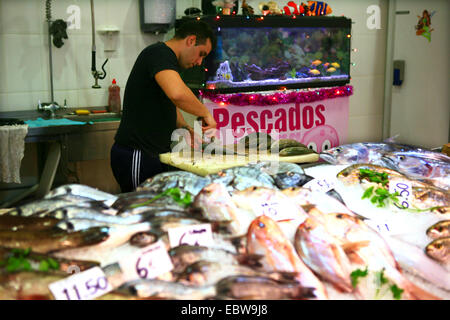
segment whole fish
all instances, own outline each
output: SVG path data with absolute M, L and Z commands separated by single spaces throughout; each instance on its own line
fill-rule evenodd
M 385 166 L 403 173 L 409 177 L 425 181 L 430 183 L 438 187 L 448 190 L 450 189 L 450 157 L 442 153 L 430 151 L 426 151 L 421 151 L 391 152 L 384 153 L 381 159 L 382 162 Z
M 294 272 L 299 274 L 295 277 L 303 287 L 312 287 L 314 295 L 317 299 L 328 299 L 327 291 L 323 284 L 304 263 L 298 255 L 294 247 L 284 234 L 276 222 L 272 219 L 264 215 L 255 219 L 249 228 L 247 242 L 247 252 L 250 254 L 258 254 L 264 256 L 261 260 L 264 270 L 269 271 L 273 271 Z
M 293 172 L 303 174 L 305 173 L 303 169 L 300 165 L 294 163 L 278 161 L 259 161 L 255 163 L 249 163 L 248 166 L 251 166 L 260 170 L 267 173 L 273 177 L 278 174 L 280 173 Z
M 269 300 L 292 299 L 304 299 L 313 298 L 314 296 L 312 288 L 304 287 L 295 282 L 288 283 L 282 281 L 278 281 L 269 277 L 253 275 L 234 275 L 222 279 L 215 285 L 218 297 L 225 297 L 230 299 L 257 300 Z
M 94 200 L 101 201 L 105 201 L 109 203 L 114 202 L 117 198 L 117 196 L 111 194 L 85 185 L 79 184 L 67 184 L 56 188 L 48 192 L 43 198 L 47 199 L 67 195 L 73 195 L 88 198 Z
M 371 272 L 380 272 L 382 269 L 386 278 L 390 280 L 399 288 L 404 290 L 402 298 L 409 299 L 430 299 L 434 300 L 439 298 L 416 286 L 404 276 L 387 243 L 379 234 L 365 224 L 362 220 L 355 217 L 340 213 L 322 215 L 320 222 L 326 226 L 328 232 L 339 241 L 346 252 L 350 260 L 355 266 L 359 265 L 362 269 L 366 268 Z M 359 291 L 364 292 L 364 290 Z
M 240 264 L 257 267 L 260 266 L 259 259 L 262 258 L 258 255 L 252 254 L 235 254 L 224 250 L 200 246 L 181 245 L 171 249 L 168 252 L 172 260 L 174 266 L 173 273 L 176 274 L 181 274 L 186 268 L 188 266 L 198 261 L 203 260 L 216 262 L 220 262 L 226 264 L 238 265 Z
M 14 231 L 0 231 L 0 242 L 2 246 L 10 248 L 24 249 L 31 248 L 32 252 L 43 253 L 48 253 L 65 249 L 82 247 L 103 242 L 109 237 L 109 228 L 99 227 L 89 229 L 77 232 L 69 233 L 65 231 L 56 229 L 33 231 L 28 230 Z
M 307 188 L 297 187 L 295 188 L 289 188 L 282 190 L 283 194 L 290 198 L 298 205 L 304 207 L 304 206 L 313 205 L 319 210 L 325 213 L 337 212 L 346 213 L 350 215 L 354 215 L 354 213 L 341 202 L 335 199 L 336 198 L 324 193 L 316 191 L 312 191 Z
M 211 183 L 200 191 L 195 198 L 192 207 L 200 209 L 205 219 L 212 221 L 230 221 L 228 230 L 233 235 L 238 236 L 246 234 L 248 227 L 253 219 L 255 218 L 255 214 L 251 211 L 240 210 L 238 208 L 224 185 L 220 183 Z
M 267 272 L 256 270 L 247 266 L 241 265 L 225 264 L 221 262 L 200 260 L 190 265 L 178 276 L 177 281 L 192 285 L 202 286 L 209 285 L 213 285 L 225 277 L 242 275 L 243 276 L 257 276 L 269 278 L 279 281 L 292 282 L 296 282 L 294 277 L 296 273 L 271 272 Z
M 353 270 L 350 262 L 340 242 L 336 239 L 327 231 L 326 224 L 323 224 L 320 218 L 324 214 L 317 209 L 314 209 L 309 212 L 310 217 L 305 220 L 298 228 L 295 238 L 295 247 L 299 255 L 305 263 L 311 269 L 322 278 L 332 283 L 337 288 L 342 291 L 350 293 L 354 291 L 352 285 L 350 276 Z
M 94 208 L 75 205 L 67 205 L 67 206 L 43 213 L 38 215 L 41 217 L 51 217 L 62 220 L 81 219 L 87 219 L 110 224 L 135 224 L 146 219 L 141 215 L 135 215 L 126 217 L 116 216 L 111 216 L 113 215 L 103 213 L 102 211 Z
M 229 192 L 232 192 L 236 190 L 243 190 L 250 187 L 255 186 L 262 186 L 270 188 L 276 188 L 275 182 L 271 175 L 265 172 L 258 167 L 246 166 L 240 166 L 222 170 L 215 174 L 209 175 L 212 182 L 224 184 Z
M 443 237 L 445 238 L 440 238 L 432 241 L 431 243 L 426 246 L 425 250 L 427 255 L 433 259 L 442 263 L 447 264 L 450 262 L 450 237 Z
M 11 215 L 28 217 L 37 214 L 45 213 L 51 211 L 67 206 L 74 205 L 82 207 L 89 208 L 100 205 L 98 202 L 92 202 L 92 200 L 88 198 L 84 198 L 76 196 L 60 196 L 52 198 L 36 200 L 12 209 L 5 214 Z
M 374 142 L 363 142 L 359 143 L 355 143 L 342 145 L 320 152 L 320 158 L 331 164 L 338 165 L 364 163 L 383 165 L 381 158 L 384 153 L 392 151 L 424 150 L 420 148 L 413 146 L 400 144 L 392 142 L 382 142 L 378 143 Z
M 446 207 L 450 202 L 450 193 L 445 190 L 441 189 L 420 181 L 410 179 L 406 176 L 394 170 L 384 167 L 371 164 L 354 164 L 341 171 L 337 174 L 338 179 L 343 182 L 345 186 L 359 186 L 365 189 L 375 184 L 369 181 L 368 178 L 361 176 L 361 169 L 370 170 L 381 174 L 385 174 L 389 183 L 394 183 L 397 181 L 407 181 L 411 183 L 412 189 L 412 194 L 409 198 L 409 208 L 416 209 L 428 209 L 438 207 Z
M 444 220 L 436 223 L 428 228 L 426 232 L 427 236 L 428 236 L 433 239 L 443 238 L 446 237 L 450 237 L 450 220 Z
M 62 259 L 43 254 L 39 254 L 31 251 L 26 254 L 25 253 L 26 250 L 21 250 L 21 253 L 17 253 L 16 249 L 0 247 L 0 261 L 7 261 L 13 257 L 18 256 L 16 255 L 24 256 L 26 260 L 30 263 L 31 270 L 38 271 L 41 267 L 43 260 L 52 259 L 54 263 L 53 262 L 52 268 L 68 274 L 78 271 L 83 271 L 91 268 L 99 264 L 93 261 L 82 261 Z M 0 273 L 2 273 L 2 268 L 7 268 L 6 266 L 4 267 L 0 267 Z
M 49 218 L 31 217 L 27 217 L 15 216 L 6 214 L 4 215 L 0 215 L 0 230 L 9 230 L 13 231 L 22 230 L 41 230 L 48 229 L 57 225 L 60 221 L 59 219 L 48 217 Z
M 126 294 L 130 294 L 142 298 L 164 299 L 177 300 L 204 300 L 209 298 L 213 298 L 216 294 L 216 290 L 214 285 L 201 287 L 197 286 L 188 285 L 181 283 L 155 279 L 146 279 L 144 280 L 139 280 L 130 281 L 121 286 L 118 291 Z
M 155 193 L 157 192 L 142 190 L 144 191 L 125 193 L 119 195 L 117 200 L 112 204 L 112 208 L 117 209 L 118 211 L 117 215 L 123 215 L 124 213 L 131 214 L 138 213 L 142 210 L 154 209 L 179 210 L 183 210 L 185 209 L 184 205 L 176 202 L 173 198 L 169 196 L 157 197 L 160 193 Z
M 208 177 L 202 177 L 192 173 L 185 171 L 171 171 L 158 174 L 153 177 L 146 180 L 141 185 L 137 187 L 136 191 L 148 190 L 158 193 L 164 192 L 166 190 L 172 188 L 179 188 L 181 191 L 188 192 L 195 196 L 200 190 L 210 183 L 211 183 L 211 179 Z
M 101 251 L 107 251 L 111 248 L 115 248 L 120 246 L 129 241 L 134 234 L 141 232 L 149 231 L 151 227 L 150 223 L 144 221 L 143 223 L 113 226 L 107 228 L 108 232 L 108 239 L 100 243 L 95 243 L 82 247 L 73 247 L 53 253 L 54 257 L 77 260 L 89 260 L 91 261 L 104 262 L 97 259 L 101 256 Z M 100 227 L 95 227 L 86 230 L 70 233 L 68 233 L 69 236 L 76 233 L 88 231 Z

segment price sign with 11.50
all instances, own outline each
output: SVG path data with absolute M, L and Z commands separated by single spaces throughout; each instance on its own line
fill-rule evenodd
M 112 286 L 109 283 L 103 271 L 100 267 L 95 267 L 53 283 L 49 285 L 49 288 L 56 300 L 91 300 L 101 296 L 113 290 Z

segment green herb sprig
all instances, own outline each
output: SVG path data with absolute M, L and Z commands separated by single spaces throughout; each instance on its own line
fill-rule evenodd
M 0 262 L 0 267 L 4 267 L 8 273 L 22 271 L 31 271 L 32 267 L 29 255 L 31 251 L 31 247 L 26 249 L 15 249 L 11 250 L 12 255 L 8 257 L 9 258 Z M 47 272 L 52 269 L 55 270 L 59 270 L 60 266 L 58 262 L 49 256 L 48 258 L 37 258 L 40 262 L 39 267 L 39 271 Z
M 191 195 L 188 191 L 183 195 L 179 188 L 175 187 L 177 188 L 170 188 L 150 199 L 144 202 L 137 204 L 131 205 L 131 208 L 135 208 L 147 205 L 165 196 L 170 196 L 176 202 L 184 206 L 185 207 L 189 206 L 192 202 L 193 200 Z
M 389 182 L 388 178 L 388 174 L 385 172 L 381 173 L 368 169 L 362 169 L 361 167 L 360 171 L 360 175 L 359 175 L 361 180 L 365 178 L 369 181 L 382 184 L 382 186 L 386 186 Z
M 358 284 L 359 278 L 362 278 L 367 276 L 368 274 L 368 268 L 367 266 L 365 270 L 357 269 L 353 271 L 350 275 L 353 288 L 356 288 L 357 284 Z

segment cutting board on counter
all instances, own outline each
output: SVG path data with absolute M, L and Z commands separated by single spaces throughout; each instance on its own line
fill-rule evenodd
M 249 156 L 247 155 L 208 155 L 202 154 L 187 156 L 183 157 L 183 153 L 165 153 L 160 155 L 160 161 L 171 166 L 203 176 L 216 173 L 222 170 L 233 167 L 246 165 L 251 162 L 262 161 L 279 161 L 295 163 L 305 163 L 316 162 L 320 159 L 318 154 L 310 154 L 293 156 L 281 157 L 276 154 L 253 154 Z

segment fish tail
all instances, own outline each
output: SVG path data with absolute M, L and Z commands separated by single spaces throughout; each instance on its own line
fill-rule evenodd
M 314 288 L 299 286 L 298 286 L 294 292 L 294 294 L 289 298 L 294 299 L 309 299 L 318 297 L 314 294 Z
M 409 281 L 407 281 L 404 286 L 404 290 L 408 292 L 410 299 L 415 300 L 442 300 L 441 298 L 419 287 L 413 283 Z

